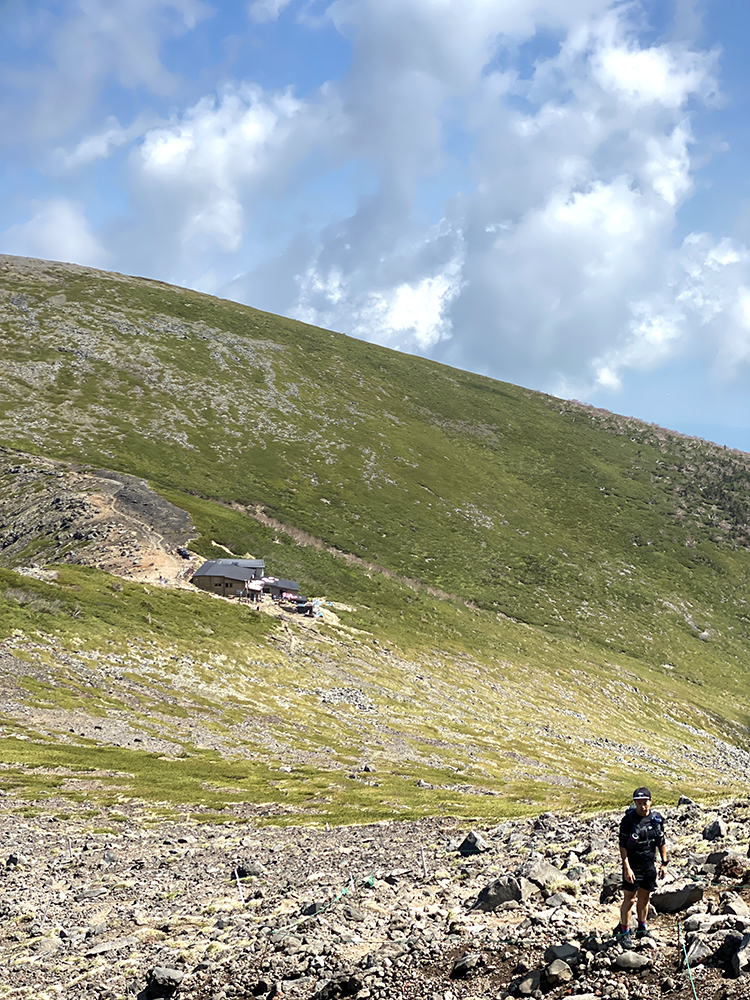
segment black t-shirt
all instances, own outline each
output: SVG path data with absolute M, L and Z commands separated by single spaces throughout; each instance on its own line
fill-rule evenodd
M 654 866 L 656 849 L 665 844 L 663 817 L 652 809 L 647 816 L 639 817 L 634 807 L 630 807 L 626 812 L 620 824 L 619 833 L 619 844 L 626 849 L 628 860 L 634 870 L 648 868 Z

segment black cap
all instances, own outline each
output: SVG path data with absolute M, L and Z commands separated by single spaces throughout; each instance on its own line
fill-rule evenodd
M 644 786 L 639 786 L 633 793 L 633 800 L 642 799 L 646 799 L 650 800 L 652 797 L 649 789 Z

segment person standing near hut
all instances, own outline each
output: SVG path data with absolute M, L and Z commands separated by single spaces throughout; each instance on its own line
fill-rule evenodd
M 668 862 L 663 817 L 651 808 L 651 794 L 648 788 L 641 786 L 633 792 L 633 804 L 626 812 L 621 821 L 619 829 L 619 849 L 622 861 L 624 897 L 620 913 L 620 923 L 615 930 L 615 936 L 625 944 L 630 940 L 630 916 L 635 902 L 638 925 L 636 938 L 651 937 L 647 924 L 649 900 L 658 880 L 665 876 Z M 656 867 L 656 854 L 658 848 L 661 862 L 658 874 Z

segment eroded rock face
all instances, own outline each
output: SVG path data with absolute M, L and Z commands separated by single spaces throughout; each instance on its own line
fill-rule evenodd
M 172 582 L 188 579 L 196 565 L 180 557 L 176 550 L 185 546 L 195 532 L 188 514 L 160 496 L 142 480 L 115 471 L 88 468 L 78 465 L 0 449 L 0 553 L 4 560 L 14 560 L 21 552 L 31 563 L 36 549 L 42 552 L 45 563 L 68 562 L 97 567 L 120 576 L 152 582 L 162 579 Z

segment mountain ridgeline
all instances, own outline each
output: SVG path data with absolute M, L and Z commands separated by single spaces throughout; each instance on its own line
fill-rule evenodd
M 0 334 L 2 341 L 0 441 L 6 449 L 138 477 L 190 516 L 197 531 L 190 549 L 207 557 L 251 553 L 311 593 L 351 606 L 347 627 L 391 647 L 428 674 L 430 658 L 439 660 L 448 686 L 468 688 L 463 662 L 532 679 L 516 706 L 519 725 L 539 725 L 549 698 L 594 737 L 633 725 L 634 711 L 645 711 L 644 733 L 636 716 L 633 741 L 670 737 L 694 745 L 715 739 L 748 750 L 750 610 L 750 456 L 627 418 L 417 358 L 230 302 L 149 280 L 22 258 L 0 257 Z M 572 785 L 605 788 L 615 770 L 626 786 L 633 768 L 671 788 L 681 779 L 641 755 L 636 763 L 618 750 L 603 768 L 576 756 Z M 5 559 L 8 587 L 14 566 L 44 561 L 50 540 L 41 535 Z M 515 704 L 497 676 L 478 692 L 492 730 L 495 701 L 507 712 Z M 737 762 L 712 772 L 730 785 L 745 779 Z M 613 703 L 607 684 L 615 677 L 622 688 Z M 56 560 L 67 560 L 57 538 Z M 469 742 L 476 731 L 463 719 Z

